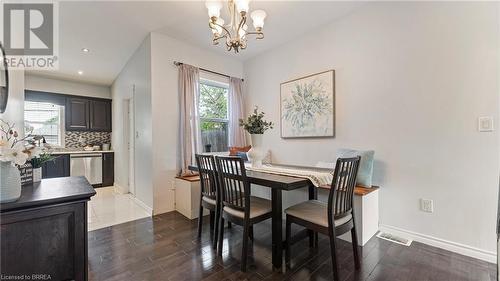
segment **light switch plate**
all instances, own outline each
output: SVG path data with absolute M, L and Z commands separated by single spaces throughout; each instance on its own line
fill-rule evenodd
M 493 121 L 493 117 L 489 116 L 485 116 L 487 117 L 479 117 L 478 120 L 478 124 L 479 132 L 492 132 L 494 129 Z
M 420 207 L 421 211 L 429 213 L 433 213 L 433 200 L 427 199 L 422 198 L 421 200 L 420 198 Z

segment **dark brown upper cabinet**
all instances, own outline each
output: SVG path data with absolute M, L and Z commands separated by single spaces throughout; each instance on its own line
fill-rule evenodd
M 74 98 L 67 98 L 66 107 L 65 106 L 66 115 L 65 113 L 66 119 L 65 121 L 66 125 L 66 130 L 88 130 L 90 126 L 89 114 L 90 104 L 88 99 Z
M 111 102 L 107 101 L 95 100 L 90 100 L 90 125 L 89 129 L 93 131 L 111 131 Z
M 72 97 L 68 97 L 66 100 L 66 130 L 73 131 L 104 131 L 108 132 L 112 131 L 111 120 L 111 100 L 91 99 Z

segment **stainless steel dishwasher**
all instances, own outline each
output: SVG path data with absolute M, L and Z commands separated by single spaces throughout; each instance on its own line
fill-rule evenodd
M 84 154 L 71 154 L 70 159 L 70 176 L 85 176 L 91 185 L 97 185 L 102 184 L 102 153 L 86 153 Z

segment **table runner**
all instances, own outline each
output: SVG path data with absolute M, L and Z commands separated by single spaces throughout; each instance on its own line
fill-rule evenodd
M 309 179 L 313 184 L 314 186 L 318 187 L 326 185 L 330 185 L 333 179 L 333 176 L 331 172 L 314 170 L 314 168 L 306 169 L 308 168 L 303 168 L 283 166 L 268 164 L 262 166 L 258 168 L 257 167 L 253 167 L 249 164 L 245 165 L 247 170 L 252 171 L 280 175 L 296 177 Z

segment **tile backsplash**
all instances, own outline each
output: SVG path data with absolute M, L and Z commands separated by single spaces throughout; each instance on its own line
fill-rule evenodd
M 82 146 L 79 142 L 80 137 L 82 137 L 85 144 L 97 145 L 101 145 L 104 143 L 111 143 L 111 132 L 97 132 L 75 131 L 65 131 L 65 147 L 70 148 L 79 148 Z

